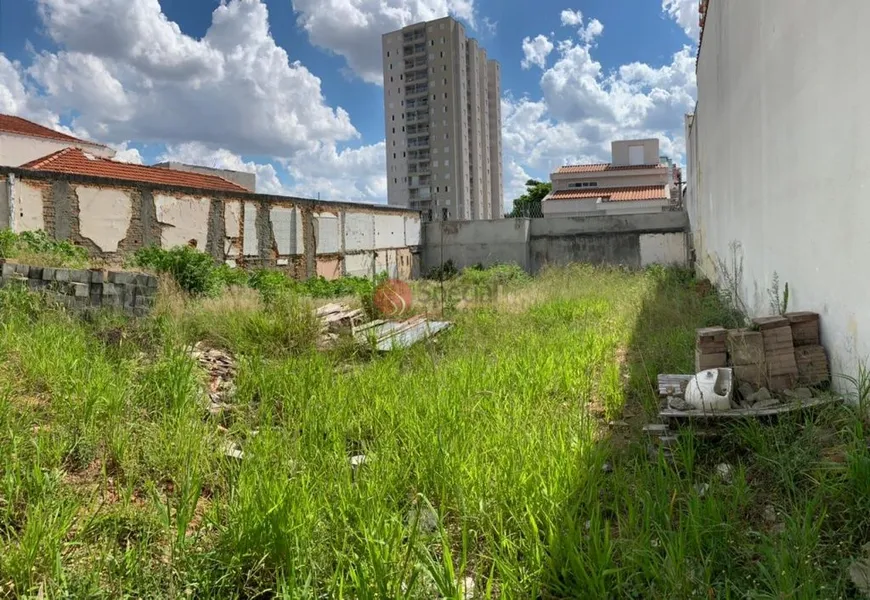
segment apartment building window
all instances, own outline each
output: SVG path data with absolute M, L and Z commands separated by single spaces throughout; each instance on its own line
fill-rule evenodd
M 390 76 L 390 81 L 393 82 L 393 76 Z
M 442 36 L 440 39 L 440 43 L 445 43 L 445 37 Z
M 440 58 L 443 58 L 444 57 L 444 53 L 442 50 L 440 53 Z
M 405 128 L 403 125 L 402 127 L 402 132 L 406 131 L 405 130 Z
M 436 193 L 440 193 L 440 187 L 438 186 L 436 186 Z
M 395 127 L 392 128 L 392 133 L 395 134 L 396 132 Z
M 406 156 L 406 152 L 403 151 L 403 158 L 407 157 Z
M 396 154 L 394 151 L 393 155 L 393 159 L 396 159 Z
M 449 134 L 447 133 L 444 134 L 444 138 L 445 140 L 449 139 Z
M 394 184 L 397 184 L 398 183 L 398 179 L 396 178 L 394 178 Z
M 403 74 L 400 74 L 400 80 L 403 80 Z M 392 82 L 392 77 L 391 80 Z
M 449 210 L 446 208 L 442 208 L 442 220 L 447 221 L 449 217 Z
M 444 78 L 443 80 L 443 84 L 446 85 L 447 85 L 447 78 Z
M 387 57 L 390 57 L 390 51 L 387 51 Z
M 445 147 L 444 149 L 444 153 L 447 154 L 449 153 L 449 147 Z
M 449 192 L 449 186 L 445 186 L 445 191 L 446 193 Z
M 439 162 L 438 161 L 434 161 L 432 166 L 437 168 L 439 166 Z
M 449 160 L 445 160 L 444 163 L 444 167 L 449 166 Z
M 395 115 L 392 115 L 391 118 L 392 121 L 395 121 Z

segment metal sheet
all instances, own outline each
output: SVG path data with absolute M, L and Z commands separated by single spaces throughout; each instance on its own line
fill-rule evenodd
M 450 327 L 453 323 L 447 322 L 428 321 L 424 320 L 413 325 L 406 329 L 400 331 L 396 334 L 379 341 L 377 347 L 378 351 L 387 351 L 398 348 L 407 348 L 444 330 Z

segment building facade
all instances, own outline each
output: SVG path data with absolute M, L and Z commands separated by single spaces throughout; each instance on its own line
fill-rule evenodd
M 78 148 L 96 157 L 111 158 L 116 153 L 112 149 L 104 145 L 74 137 L 54 130 L 17 116 L 0 114 L 0 166 L 7 166 L 16 167 L 66 148 Z
M 503 214 L 502 152 L 500 97 L 500 66 L 496 61 L 487 59 L 486 51 L 473 39 L 466 36 L 464 25 L 449 17 L 417 24 L 386 34 L 382 37 L 388 196 L 388 204 L 420 210 L 425 220 L 472 220 L 501 218 Z
M 561 167 L 551 175 L 552 191 L 542 202 L 543 216 L 582 216 L 655 213 L 670 209 L 678 204 L 680 181 L 680 171 L 668 158 L 659 156 L 659 141 L 654 139 L 613 141 L 611 145 L 612 163 L 569 165 Z

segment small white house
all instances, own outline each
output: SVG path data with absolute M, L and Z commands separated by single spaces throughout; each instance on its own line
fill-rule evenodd
M 543 216 L 581 216 L 652 213 L 664 211 L 671 205 L 671 199 L 678 170 L 662 162 L 659 156 L 659 141 L 655 139 L 612 141 L 612 163 L 569 165 L 561 167 L 551 175 L 552 190 L 542 203 Z
M 6 166 L 17 167 L 37 159 L 70 147 L 79 148 L 95 156 L 105 158 L 111 158 L 115 155 L 115 151 L 104 145 L 79 139 L 16 116 L 0 114 L 0 166 Z

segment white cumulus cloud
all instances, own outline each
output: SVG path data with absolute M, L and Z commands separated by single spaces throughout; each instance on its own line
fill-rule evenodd
M 343 57 L 353 72 L 365 81 L 378 84 L 382 82 L 382 35 L 414 23 L 436 19 L 450 15 L 462 19 L 473 26 L 475 21 L 475 0 L 292 0 L 293 7 L 297 14 L 297 22 L 307 33 L 311 43 Z
M 539 35 L 534 38 L 527 37 L 523 39 L 522 46 L 524 57 L 521 63 L 522 69 L 528 69 L 534 66 L 544 69 L 547 58 L 555 46 L 548 37 L 543 35 Z
M 700 33 L 699 10 L 699 0 L 662 0 L 662 10 L 671 18 L 677 22 L 689 38 L 696 42 L 699 40 Z

